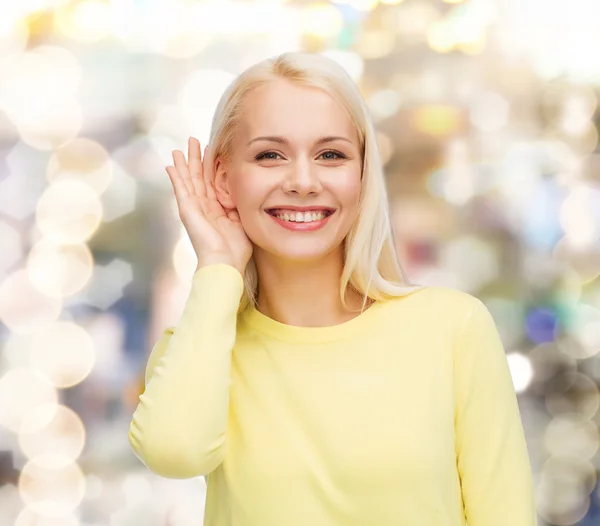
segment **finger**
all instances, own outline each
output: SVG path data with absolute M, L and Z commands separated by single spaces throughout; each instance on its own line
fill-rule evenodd
M 211 200 L 217 200 L 216 192 L 214 187 L 215 181 L 215 162 L 214 149 L 208 144 L 204 151 L 203 174 L 207 197 Z
M 174 164 L 180 176 L 181 181 L 185 186 L 189 194 L 195 193 L 193 185 L 185 157 L 182 151 L 178 150 L 174 150 L 172 153 Z
M 178 170 L 173 166 L 167 166 L 166 169 L 174 189 L 175 196 L 179 204 L 184 201 L 183 200 L 189 193 L 185 185 L 181 179 Z
M 227 211 L 227 217 L 234 222 L 240 222 L 240 219 L 239 214 L 236 209 L 232 209 Z
M 206 189 L 202 173 L 202 160 L 200 152 L 201 150 L 199 141 L 195 137 L 190 137 L 188 143 L 188 165 L 192 183 L 196 193 L 201 196 L 206 196 Z

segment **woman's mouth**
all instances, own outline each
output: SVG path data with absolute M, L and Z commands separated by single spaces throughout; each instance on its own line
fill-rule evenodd
M 289 230 L 296 231 L 312 231 L 322 228 L 326 224 L 328 220 L 335 212 L 336 210 L 328 209 L 304 211 L 304 212 L 294 210 L 276 209 L 270 209 L 265 211 L 281 226 Z

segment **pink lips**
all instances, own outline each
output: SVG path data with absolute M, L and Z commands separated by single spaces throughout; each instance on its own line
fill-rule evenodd
M 297 222 L 287 221 L 278 218 L 273 215 L 267 214 L 275 221 L 280 225 L 285 228 L 292 231 L 314 231 L 324 227 L 329 219 L 336 212 L 333 212 L 320 220 L 309 222 Z

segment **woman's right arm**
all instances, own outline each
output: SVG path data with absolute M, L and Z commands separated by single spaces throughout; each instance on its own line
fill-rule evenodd
M 207 147 L 203 158 L 198 139 L 190 138 L 188 144 L 188 161 L 180 150 L 173 151 L 174 165 L 166 168 L 174 189 L 180 216 L 198 258 L 198 266 L 193 276 L 191 290 L 178 327 L 167 329 L 152 351 L 146 370 L 146 385 L 133 416 L 128 435 L 130 443 L 137 456 L 152 471 L 167 478 L 189 478 L 210 473 L 222 462 L 229 402 L 231 355 L 236 336 L 237 313 L 244 288 L 243 275 L 253 247 L 242 226 L 237 209 L 223 208 L 214 188 L 216 157 L 215 148 Z
M 223 262 L 199 268 L 193 276 L 190 293 L 177 328 L 167 328 L 152 350 L 146 368 L 144 393 L 139 396 L 139 403 L 133 415 L 128 434 L 129 441 L 137 457 L 154 473 L 169 478 L 188 478 L 208 474 L 222 462 L 228 412 L 232 348 L 235 342 L 237 312 L 243 288 L 243 278 L 236 268 Z

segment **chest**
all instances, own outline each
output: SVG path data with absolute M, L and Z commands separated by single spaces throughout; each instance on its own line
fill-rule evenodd
M 397 487 L 405 484 L 426 483 L 439 476 L 440 469 L 454 462 L 452 372 L 451 354 L 442 342 L 417 345 L 393 346 L 373 338 L 363 346 L 339 344 L 335 347 L 303 349 L 282 353 L 272 344 L 259 342 L 242 356 L 235 354 L 233 362 L 229 420 L 227 465 L 241 484 L 259 483 L 264 485 L 291 484 L 299 480 L 313 480 L 316 485 L 328 485 L 359 494 L 367 487 Z

